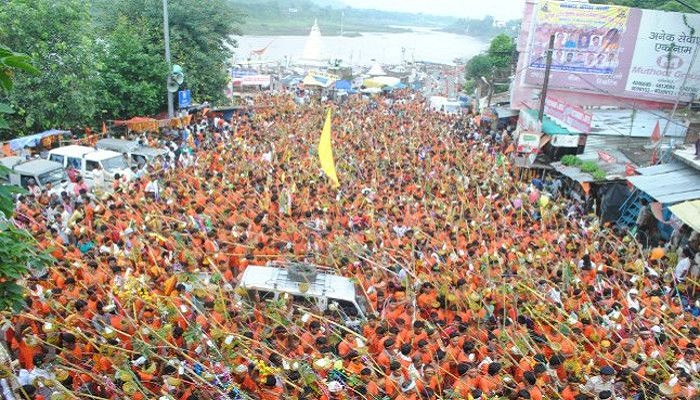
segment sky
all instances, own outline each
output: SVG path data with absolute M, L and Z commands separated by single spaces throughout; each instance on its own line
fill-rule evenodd
M 508 20 L 521 18 L 525 0 L 343 0 L 343 3 L 356 8 L 370 8 L 384 10 L 431 14 L 436 15 L 444 15 L 460 17 L 466 17 L 481 18 L 486 15 L 491 15 L 495 18 L 501 20 Z

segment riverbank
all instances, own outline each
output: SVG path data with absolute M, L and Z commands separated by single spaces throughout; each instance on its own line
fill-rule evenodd
M 305 21 L 287 20 L 289 21 L 251 21 L 246 23 L 241 29 L 244 36 L 303 36 L 309 34 L 311 26 Z M 344 24 L 342 31 L 344 37 L 358 37 L 362 35 L 360 32 L 392 33 L 406 33 L 411 32 L 411 29 L 371 24 Z M 336 36 L 341 36 L 341 24 L 333 22 L 325 22 L 319 21 L 319 27 L 323 35 L 331 37 Z

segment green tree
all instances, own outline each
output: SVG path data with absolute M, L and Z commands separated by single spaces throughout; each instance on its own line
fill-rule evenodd
M 11 309 L 17 311 L 24 305 L 23 296 L 25 289 L 19 282 L 31 268 L 39 269 L 51 263 L 51 259 L 44 253 L 37 250 L 37 244 L 28 231 L 16 228 L 11 221 L 14 211 L 14 196 L 24 191 L 20 188 L 8 185 L 0 185 L 0 312 Z M 0 46 L 0 92 L 7 93 L 13 88 L 13 77 L 16 70 L 34 73 L 38 71 L 30 64 L 27 56 L 16 53 L 4 46 Z M 0 104 L 0 118 L 2 114 L 13 110 L 4 104 Z M 11 171 L 0 165 L 0 175 L 6 175 Z M 0 123 L 4 121 L 0 119 Z
M 493 66 L 500 69 L 507 69 L 511 66 L 513 58 L 513 53 L 515 50 L 515 44 L 513 39 L 509 36 L 505 34 L 500 34 L 491 40 L 489 48 L 487 53 Z
M 29 55 L 40 74 L 18 76 L 15 82 L 15 90 L 3 96 L 5 101 L 11 104 L 15 111 L 10 119 L 14 133 L 27 133 L 55 127 L 71 128 L 92 122 L 96 114 L 97 91 L 100 86 L 100 76 L 97 70 L 95 36 L 92 31 L 89 3 L 81 0 L 13 0 L 4 3 L 0 10 L 0 42 L 13 49 L 21 49 Z
M 190 89 L 194 100 L 200 102 L 206 101 L 219 102 L 224 100 L 224 89 L 228 79 L 227 65 L 232 56 L 236 43 L 232 36 L 239 33 L 238 27 L 242 18 L 229 0 L 168 0 L 172 62 L 181 65 L 185 72 L 185 81 L 182 87 Z M 120 20 L 124 19 L 127 25 L 139 26 L 140 36 L 152 53 L 161 57 L 164 53 L 162 1 L 158 0 L 95 0 L 95 8 L 100 30 L 104 32 L 115 32 Z M 165 96 L 165 73 L 157 81 L 161 86 L 164 102 Z M 160 66 L 150 59 L 153 69 L 158 71 Z
M 466 69 L 467 77 L 472 79 L 479 80 L 482 76 L 489 78 L 493 75 L 493 61 L 489 55 L 482 54 L 472 57 L 467 64 Z
M 165 104 L 164 86 L 167 73 L 167 66 L 158 44 L 148 40 L 148 24 L 141 23 L 131 24 L 126 16 L 116 16 L 114 28 L 105 33 L 105 44 L 101 53 L 100 72 L 103 84 L 99 105 L 104 117 L 108 119 L 125 119 L 137 115 L 154 115 L 164 108 Z
M 481 54 L 473 57 L 468 61 L 465 70 L 468 85 L 464 89 L 470 91 L 474 89 L 474 85 L 484 76 L 497 89 L 501 89 L 507 86 L 502 85 L 500 87 L 492 82 L 496 81 L 503 83 L 510 78 L 512 71 L 513 57 L 516 49 L 515 44 L 512 38 L 505 34 L 499 34 L 491 40 L 489 47 L 485 54 Z
M 30 64 L 30 58 L 26 55 L 14 52 L 8 48 L 0 45 L 0 89 L 5 92 L 9 92 L 13 86 L 12 78 L 17 70 L 23 71 L 36 74 L 39 71 Z M 15 113 L 13 109 L 9 104 L 0 102 L 0 129 L 5 129 L 9 128 L 9 124 L 5 119 L 4 115 Z

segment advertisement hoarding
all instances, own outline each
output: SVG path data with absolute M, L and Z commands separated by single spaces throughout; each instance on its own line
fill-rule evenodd
M 553 135 L 550 143 L 554 147 L 576 148 L 579 144 L 579 135 Z
M 581 107 L 563 102 L 550 96 L 548 96 L 545 102 L 545 114 L 554 119 L 555 119 L 579 133 L 589 133 L 591 129 L 592 114 L 586 111 Z
M 692 34 L 690 30 L 700 30 L 700 18 L 695 14 L 690 14 L 654 12 L 643 10 L 636 45 L 625 89 L 629 92 L 645 96 L 654 96 L 675 98 L 680 95 L 680 101 L 689 101 L 696 97 L 700 88 L 700 62 L 695 63 L 686 80 L 686 76 L 693 61 L 694 54 L 697 50 L 700 39 L 699 33 Z
M 549 37 L 554 34 L 555 38 L 549 86 L 554 88 L 613 95 L 620 97 L 666 102 L 675 102 L 683 86 L 681 101 L 697 95 L 700 88 L 700 61 L 692 62 L 693 56 L 700 43 L 700 35 L 691 35 L 691 31 L 700 32 L 700 15 L 649 10 L 597 4 L 557 2 L 542 2 L 534 11 L 531 23 L 527 68 L 524 72 L 526 84 L 539 86 L 543 83 Z
M 541 134 L 525 131 L 521 131 L 518 138 L 517 147 L 517 153 L 535 153 L 539 151 Z
M 620 71 L 626 68 L 620 62 L 631 57 L 634 38 L 628 34 L 628 21 L 631 9 L 626 7 L 583 3 L 543 2 L 533 15 L 533 26 L 531 37 L 531 49 L 525 81 L 530 84 L 541 85 L 544 77 L 547 51 L 550 35 L 555 37 L 549 86 L 554 87 L 562 87 L 594 91 L 600 88 L 611 90 L 618 87 L 625 75 Z
M 241 78 L 241 86 L 261 86 L 266 87 L 270 86 L 271 82 L 271 75 L 251 75 L 249 76 L 245 76 Z

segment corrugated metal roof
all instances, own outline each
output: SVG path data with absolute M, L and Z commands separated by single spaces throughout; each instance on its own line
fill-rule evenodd
M 643 168 L 636 171 L 642 175 L 629 177 L 628 180 L 636 187 L 640 190 L 648 194 L 657 201 L 666 204 L 671 204 L 700 198 L 700 172 L 678 163 L 667 164 Z
M 615 150 L 609 150 L 605 152 L 616 160 L 609 163 L 601 160 L 597 151 L 593 152 L 586 152 L 576 157 L 584 161 L 594 161 L 606 173 L 605 181 L 623 180 L 626 176 L 626 165 L 631 162 L 622 152 Z M 551 164 L 554 169 L 568 177 L 579 182 L 594 182 L 595 180 L 591 174 L 583 172 L 577 167 L 564 166 L 560 161 Z
M 644 175 L 656 175 L 669 173 L 677 171 L 683 171 L 689 169 L 683 165 L 679 163 L 667 163 L 665 164 L 656 165 L 643 168 L 637 169 L 637 173 Z
M 601 109 L 597 110 L 587 110 L 593 114 L 590 135 L 596 135 L 650 138 L 657 122 L 659 123 L 661 132 L 666 129 L 665 137 L 675 137 L 680 138 L 685 137 L 687 130 L 687 125 L 685 121 L 678 119 L 670 120 L 670 115 L 663 111 L 659 110 L 649 111 L 624 109 L 604 110 Z M 668 120 L 668 129 L 665 128 Z
M 696 170 L 700 170 L 700 160 L 695 155 L 696 150 L 694 145 L 688 145 L 681 149 L 674 151 L 674 156 L 680 161 L 696 169 Z

